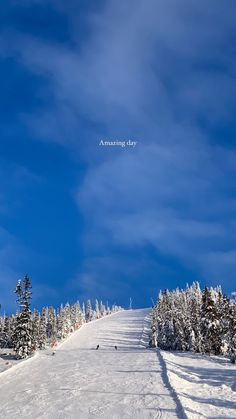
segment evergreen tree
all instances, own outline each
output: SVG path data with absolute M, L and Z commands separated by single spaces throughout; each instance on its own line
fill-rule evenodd
M 25 358 L 31 354 L 34 350 L 41 349 L 45 349 L 48 345 L 53 346 L 57 344 L 56 340 L 62 340 L 86 321 L 90 321 L 101 316 L 100 310 L 102 310 L 103 315 L 120 310 L 122 309 L 114 304 L 111 311 L 107 306 L 107 312 L 104 305 L 96 300 L 96 306 L 94 312 L 90 300 L 87 301 L 86 308 L 83 302 L 82 311 L 78 300 L 72 307 L 67 303 L 64 307 L 63 304 L 57 312 L 53 307 L 44 307 L 41 313 L 35 309 L 32 315 L 30 307 L 31 287 L 29 278 L 26 274 L 23 281 L 19 280 L 16 287 L 15 291 L 17 298 L 18 309 L 16 315 L 0 317 L 0 347 L 14 348 L 17 358 Z
M 216 304 L 213 297 L 213 292 L 206 287 L 205 288 L 202 295 L 201 323 L 202 343 L 202 348 L 203 352 L 209 354 L 212 352 L 216 355 L 220 354 L 220 349 L 221 343 L 220 339 L 221 335 L 220 330 L 220 324 L 219 320 L 217 316 L 217 309 Z
M 90 300 L 87 300 L 86 307 L 86 314 L 85 319 L 86 317 L 86 322 L 88 322 L 92 320 L 93 316 L 93 312 L 91 302 Z
M 199 352 L 201 351 L 201 332 L 200 327 L 201 311 L 202 297 L 202 293 L 198 282 L 194 282 L 188 291 L 187 300 L 188 311 L 189 313 L 192 330 L 190 335 L 189 350 Z
M 111 313 L 111 310 L 108 302 L 107 300 L 106 307 L 106 313 L 109 314 Z
M 57 321 L 56 312 L 54 308 L 53 307 L 49 307 L 49 308 L 44 310 L 42 314 L 42 335 L 44 332 L 44 328 L 46 328 L 46 335 L 49 342 L 50 343 L 56 340 L 57 334 Z
M 225 355 L 229 356 L 232 362 L 236 362 L 236 304 L 235 300 L 229 300 L 222 292 L 220 287 L 201 290 L 197 282 L 183 290 L 177 289 L 171 292 L 168 291 L 160 292 L 156 305 L 153 309 L 152 324 L 152 334 L 150 342 L 154 347 L 156 340 L 158 345 L 161 349 L 184 350 L 188 350 L 210 354 L 219 355 Z
M 40 315 L 38 311 L 39 310 L 34 310 L 32 318 L 32 331 L 34 346 L 35 350 L 39 348 L 39 343 L 40 325 Z
M 229 320 L 228 339 L 228 352 L 230 359 L 231 362 L 234 363 L 236 362 L 236 302 L 235 302 L 231 304 L 229 308 Z
M 82 317 L 84 323 L 86 320 L 86 318 L 85 305 L 83 301 L 82 306 Z
M 16 319 L 15 329 L 13 335 L 13 344 L 17 359 L 18 358 L 24 358 L 28 356 L 32 353 L 34 345 L 33 339 L 32 324 L 31 313 L 30 309 L 31 287 L 29 276 L 25 275 L 23 282 L 23 286 L 21 280 L 19 280 L 15 291 L 17 295 L 17 301 L 19 306 L 20 312 L 17 314 Z
M 15 318 L 14 316 L 6 316 L 3 318 L 1 318 L 1 323 L 0 342 L 0 347 L 3 348 L 12 348 L 13 346 L 12 335 L 14 326 Z
M 100 301 L 100 308 L 99 309 L 101 317 L 102 317 L 106 314 L 106 310 L 104 305 L 102 301 Z
M 47 342 L 47 326 L 48 326 L 47 322 L 48 310 L 47 308 L 43 308 L 42 312 L 40 316 L 39 332 L 38 339 L 38 348 L 41 350 L 46 348 Z
M 99 305 L 98 301 L 96 298 L 95 305 L 95 315 L 96 319 L 100 318 L 101 316 Z

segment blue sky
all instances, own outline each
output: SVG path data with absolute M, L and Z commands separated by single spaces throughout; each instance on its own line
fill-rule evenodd
M 182 286 L 195 280 L 208 285 L 221 284 L 228 294 L 235 289 L 236 261 L 236 120 L 236 51 L 235 0 L 198 2 L 191 0 L 103 1 L 25 0 L 1 3 L 0 77 L 0 279 L 2 307 L 9 311 L 15 308 L 13 290 L 18 278 L 26 272 L 32 277 L 34 296 L 33 305 L 37 307 L 91 297 L 127 305 L 131 295 L 136 307 L 150 305 L 150 298 L 155 298 L 160 288 Z M 101 139 L 132 139 L 138 141 L 136 148 L 98 147 Z

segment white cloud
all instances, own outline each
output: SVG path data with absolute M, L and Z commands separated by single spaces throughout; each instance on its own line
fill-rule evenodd
M 90 121 L 90 139 L 98 135 L 98 128 L 95 124 L 102 124 L 99 133 L 136 135 L 147 136 L 151 132 L 156 142 L 160 127 L 174 129 L 179 121 L 195 122 L 195 118 L 203 115 L 214 122 L 218 119 L 230 117 L 231 113 L 230 109 L 235 97 L 235 84 L 232 77 L 234 65 L 225 47 L 234 30 L 234 20 L 232 16 L 232 1 L 226 9 L 221 2 L 212 2 L 198 4 L 192 1 L 181 0 L 178 4 L 173 1 L 160 1 L 149 0 L 148 2 L 106 3 L 104 8 L 88 17 L 89 35 L 82 44 L 80 39 L 83 35 L 79 31 L 75 6 L 67 8 L 73 40 L 73 44 L 58 44 L 35 39 L 27 35 L 6 33 L 5 40 L 5 54 L 15 54 L 20 62 L 36 74 L 41 75 L 48 81 L 46 97 L 49 102 L 49 108 L 37 114 L 25 116 L 30 127 L 35 129 L 36 136 L 68 145 L 72 143 L 83 144 L 88 141 L 78 135 L 80 128 Z
M 235 214 L 232 210 L 232 204 L 235 210 L 235 200 L 231 200 L 230 196 L 224 196 L 225 187 L 222 181 L 228 163 L 232 158 L 232 153 L 224 151 L 224 161 L 218 164 L 220 150 L 213 150 L 205 146 L 194 150 L 186 144 L 184 148 L 176 146 L 166 148 L 156 146 L 148 147 L 142 146 L 136 154 L 129 153 L 105 162 L 100 166 L 89 172 L 78 192 L 77 199 L 79 207 L 88 221 L 87 226 L 90 233 L 87 238 L 87 248 L 89 253 L 95 237 L 103 237 L 103 247 L 109 248 L 109 243 L 115 243 L 122 246 L 133 246 L 151 244 L 164 254 L 168 254 L 179 259 L 184 264 L 206 275 L 210 272 L 205 262 L 207 254 L 218 250 L 226 244 L 232 247 L 236 246 L 235 235 Z M 231 171 L 231 175 L 235 178 L 235 174 Z
M 201 2 L 182 0 L 178 2 L 168 0 L 150 1 L 106 2 L 104 8 L 88 17 L 89 33 L 81 43 L 75 3 L 71 11 L 68 4 L 67 13 L 71 23 L 72 42 L 67 44 L 52 43 L 32 38 L 28 35 L 7 33 L 6 48 L 1 54 L 13 54 L 20 63 L 47 82 L 44 93 L 49 105 L 37 114 L 23 116 L 25 121 L 38 138 L 59 143 L 74 149 L 74 155 L 82 155 L 88 165 L 87 174 L 76 195 L 79 208 L 84 216 L 87 227 L 84 240 L 89 263 L 93 264 L 89 254 L 99 242 L 105 252 L 111 242 L 124 247 L 150 243 L 160 251 L 178 258 L 184 264 L 191 265 L 204 274 L 211 273 L 216 260 L 211 254 L 218 254 L 218 262 L 225 257 L 220 249 L 227 245 L 231 249 L 235 249 L 235 206 L 234 189 L 236 160 L 235 151 L 217 146 L 214 138 L 198 124 L 200 118 L 215 127 L 230 120 L 235 103 L 235 81 L 232 77 L 235 67 L 228 43 L 235 30 L 234 1 L 228 1 L 227 7 L 220 1 Z M 97 145 L 98 139 L 105 137 L 131 137 L 139 140 L 136 150 L 123 153 L 99 152 Z M 83 280 L 94 287 L 94 274 L 86 265 Z M 94 267 L 100 263 L 94 260 Z

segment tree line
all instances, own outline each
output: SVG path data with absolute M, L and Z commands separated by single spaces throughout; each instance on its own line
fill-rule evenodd
M 188 286 L 183 290 L 177 289 L 171 292 L 167 290 L 160 292 L 155 306 L 152 311 L 152 329 L 150 345 L 165 350 L 191 351 L 205 354 L 209 354 L 228 356 L 233 363 L 235 363 L 236 357 L 236 304 L 235 300 L 230 300 L 227 296 L 223 294 L 221 287 L 211 288 L 205 287 L 202 291 L 198 282 L 194 282 L 190 287 Z
M 72 332 L 80 328 L 82 324 L 86 323 L 117 311 L 122 308 L 114 304 L 110 309 L 108 303 L 105 305 L 100 301 L 96 300 L 94 308 L 90 299 L 81 306 L 79 300 L 71 306 L 69 303 L 62 305 L 57 309 L 51 306 L 43 308 L 41 312 L 37 310 L 31 311 L 31 304 L 32 288 L 29 276 L 25 275 L 24 279 L 18 281 L 15 291 L 17 298 L 18 309 L 15 315 L 0 317 L 0 348 L 13 348 L 17 359 L 25 358 L 31 355 L 37 350 L 42 350 L 49 346 L 54 347 L 63 339 L 67 337 Z

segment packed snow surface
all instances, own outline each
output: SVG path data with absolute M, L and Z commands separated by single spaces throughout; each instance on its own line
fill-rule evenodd
M 177 394 L 180 401 L 189 419 L 212 418 L 225 418 L 236 419 L 236 366 L 230 363 L 228 359 L 221 357 L 208 356 L 184 352 L 170 352 L 160 351 L 164 359 L 170 384 Z
M 236 418 L 236 367 L 223 358 L 202 356 L 196 354 L 159 351 L 147 348 L 150 329 L 149 310 L 131 310 L 119 312 L 98 320 L 86 324 L 58 347 L 53 357 L 52 350 L 38 352 L 34 357 L 11 367 L 0 375 L 0 418 L 9 419 L 83 419 L 97 417 L 107 419 L 131 419 L 165 418 L 169 419 L 228 418 Z M 7 355 L 1 362 L 6 363 Z
M 155 350 L 146 349 L 148 342 L 149 320 L 147 316 L 150 310 L 131 310 L 117 313 L 84 325 L 80 330 L 75 333 L 57 349 L 56 354 L 52 357 L 52 351 L 42 351 L 35 357 L 16 366 L 0 374 L 0 417 L 6 419 L 35 419 L 40 418 L 51 419 L 83 419 L 96 417 L 110 419 L 123 418 L 141 419 L 150 418 L 173 418 L 182 417 L 178 401 L 166 382 L 162 366 Z M 99 343 L 99 350 L 95 349 Z

